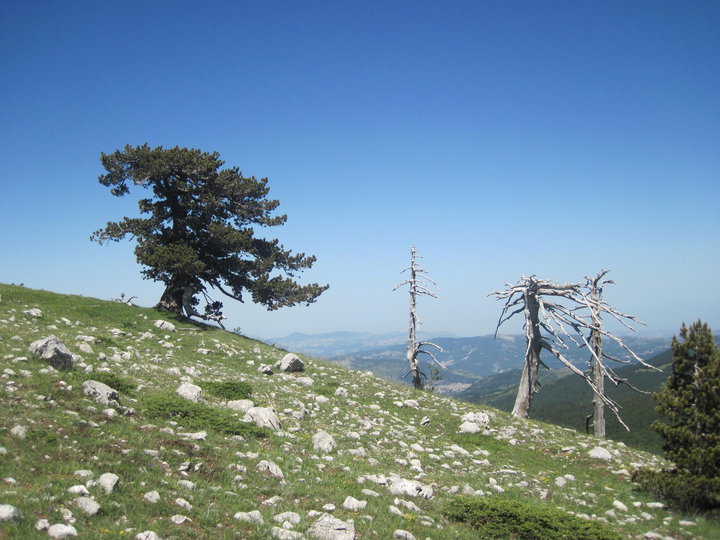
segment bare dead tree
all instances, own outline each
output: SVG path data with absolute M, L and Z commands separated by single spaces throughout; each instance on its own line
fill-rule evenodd
M 428 341 L 417 341 L 417 327 L 419 323 L 416 311 L 416 302 L 418 296 L 438 297 L 429 289 L 430 283 L 437 287 L 436 283 L 427 276 L 424 269 L 418 266 L 417 260 L 418 256 L 414 244 L 411 249 L 411 265 L 401 273 L 410 272 L 410 278 L 396 286 L 393 291 L 405 285 L 409 285 L 410 302 L 409 307 L 409 334 L 407 350 L 407 357 L 409 369 L 405 376 L 412 374 L 413 386 L 417 389 L 423 389 L 427 376 L 421 371 L 419 363 L 419 354 L 426 354 L 443 369 L 444 367 L 436 358 L 431 351 L 425 349 L 422 347 L 433 347 L 441 351 L 443 350 L 440 346 Z
M 607 364 L 604 360 L 610 360 L 618 363 L 627 364 L 634 360 L 646 367 L 659 371 L 657 367 L 648 364 L 637 355 L 618 337 L 604 329 L 602 321 L 602 314 L 608 314 L 625 327 L 633 332 L 636 330 L 628 323 L 644 324 L 631 315 L 619 312 L 605 301 L 602 297 L 604 285 L 613 284 L 613 280 L 602 280 L 609 271 L 601 270 L 597 275 L 591 278 L 586 276 L 585 291 L 578 300 L 582 304 L 586 307 L 590 314 L 588 339 L 581 332 L 582 346 L 587 346 L 591 353 L 590 364 L 593 382 L 598 391 L 593 396 L 593 427 L 595 436 L 604 438 L 606 434 L 605 416 L 604 411 L 606 402 L 604 385 L 606 376 L 614 385 L 625 384 L 634 390 L 641 393 L 648 393 L 637 388 L 630 384 L 627 379 L 619 377 Z M 609 355 L 603 349 L 603 337 L 610 339 L 616 343 L 626 352 L 629 359 L 623 359 Z M 627 428 L 618 415 L 618 419 Z
M 117 298 L 113 298 L 112 301 L 114 301 L 122 303 L 127 305 L 134 306 L 133 300 L 137 298 L 137 296 L 132 296 L 128 298 L 125 297 L 125 293 L 124 292 L 119 295 L 121 296 Z
M 502 324 L 516 314 L 524 313 L 524 328 L 527 345 L 524 366 L 512 415 L 519 418 L 527 418 L 533 397 L 539 388 L 537 374 L 540 366 L 547 367 L 540 359 L 541 350 L 546 350 L 574 373 L 583 378 L 593 391 L 595 411 L 602 407 L 599 417 L 604 425 L 604 406 L 610 408 L 624 427 L 629 430 L 619 414 L 620 406 L 604 393 L 604 377 L 616 384 L 623 383 L 640 392 L 611 370 L 603 360 L 608 359 L 623 363 L 631 362 L 605 354 L 602 349 L 602 338 L 606 337 L 616 342 L 635 360 L 650 368 L 657 369 L 643 361 L 623 343 L 621 339 L 604 329 L 600 315 L 606 312 L 626 327 L 633 330 L 627 321 L 638 322 L 633 316 L 619 312 L 602 299 L 602 285 L 607 284 L 601 280 L 607 272 L 603 270 L 593 279 L 588 278 L 585 285 L 570 283 L 559 285 L 546 280 L 523 276 L 516 285 L 508 285 L 505 291 L 495 291 L 489 294 L 506 301 L 496 328 L 495 335 Z M 570 362 L 561 351 L 569 349 L 567 340 L 579 347 L 588 347 L 592 355 L 592 370 L 590 374 L 584 372 Z

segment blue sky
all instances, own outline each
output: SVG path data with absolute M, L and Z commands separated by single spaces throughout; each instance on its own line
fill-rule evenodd
M 382 332 L 406 328 L 407 293 L 393 290 L 415 244 L 441 298 L 421 301 L 418 308 L 426 329 L 469 335 L 491 334 L 502 306 L 486 294 L 531 273 L 560 282 L 579 280 L 605 267 L 617 284 L 605 293 L 611 304 L 642 319 L 650 332 L 676 332 L 681 322 L 701 318 L 720 331 L 720 211 L 720 5 L 716 2 L 522 2 L 477 1 L 415 2 L 339 2 L 0 2 L 0 61 L 3 120 L 0 126 L 0 281 L 103 298 L 137 294 L 140 305 L 154 305 L 163 285 L 142 280 L 129 242 L 104 246 L 89 242 L 89 235 L 109 221 L 138 213 L 133 198 L 117 199 L 96 181 L 103 171 L 98 156 L 126 145 L 183 146 L 219 152 L 229 166 L 238 165 L 245 174 L 269 178 L 270 194 L 290 218 L 284 227 L 264 231 L 293 250 L 317 255 L 318 262 L 302 279 L 332 286 L 314 305 L 269 312 L 258 306 L 225 301 L 228 326 L 259 337 L 347 330 Z

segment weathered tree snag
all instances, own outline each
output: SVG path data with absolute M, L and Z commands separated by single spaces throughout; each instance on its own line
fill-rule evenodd
M 411 249 L 411 265 L 402 272 L 410 271 L 410 278 L 395 287 L 395 290 L 408 283 L 410 296 L 409 311 L 409 334 L 407 352 L 407 358 L 409 370 L 405 376 L 412 374 L 413 386 L 417 389 L 423 389 L 427 376 L 420 370 L 419 359 L 419 354 L 427 354 L 442 368 L 444 367 L 431 352 L 423 349 L 424 346 L 430 346 L 442 351 L 441 347 L 429 341 L 417 341 L 417 327 L 419 323 L 416 312 L 416 298 L 423 295 L 438 298 L 435 294 L 428 289 L 428 281 L 436 286 L 435 282 L 426 275 L 424 270 L 417 265 L 417 256 L 414 244 Z

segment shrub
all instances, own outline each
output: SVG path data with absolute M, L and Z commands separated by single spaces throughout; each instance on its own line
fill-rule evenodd
M 248 399 L 252 394 L 252 387 L 247 382 L 241 381 L 223 381 L 219 382 L 213 381 L 202 381 L 198 384 L 207 394 L 228 400 L 233 400 Z
M 622 537 L 605 525 L 573 516 L 554 508 L 526 503 L 516 500 L 493 498 L 483 498 L 462 496 L 454 498 L 447 503 L 443 509 L 443 514 L 451 520 L 467 523 L 478 531 L 478 538 L 485 539 L 505 538 L 523 540 L 620 540 Z
M 658 471 L 646 469 L 640 469 L 633 473 L 632 479 L 639 487 L 664 500 L 671 506 L 682 510 L 691 511 L 698 510 L 708 512 L 720 508 L 720 478 L 710 478 L 686 474 L 676 469 Z
M 242 422 L 235 416 L 231 412 L 204 404 L 190 401 L 170 392 L 163 392 L 145 396 L 142 400 L 142 405 L 148 417 L 170 420 L 174 420 L 182 424 L 184 428 L 194 430 L 203 430 L 208 429 L 232 435 L 237 435 L 253 437 L 268 437 L 268 431 L 253 424 Z
M 117 375 L 111 372 L 93 372 L 90 376 L 92 379 L 105 384 L 109 386 L 121 394 L 131 394 L 137 389 L 137 384 L 123 377 Z

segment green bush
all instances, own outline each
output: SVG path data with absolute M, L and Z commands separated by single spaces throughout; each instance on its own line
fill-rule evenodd
M 153 418 L 178 421 L 185 429 L 196 430 L 214 430 L 226 434 L 250 437 L 268 437 L 268 431 L 251 423 L 242 422 L 229 411 L 200 403 L 196 403 L 183 398 L 174 393 L 165 392 L 148 395 L 144 397 L 141 402 L 146 415 Z
M 454 498 L 445 505 L 442 512 L 448 519 L 467 523 L 478 531 L 480 539 L 495 539 L 499 538 L 525 540 L 619 540 L 622 537 L 605 525 L 573 516 L 557 509 L 522 502 L 517 500 L 461 496 Z
M 711 478 L 700 476 L 690 475 L 676 469 L 670 469 L 658 471 L 646 469 L 640 469 L 633 473 L 632 480 L 642 489 L 664 500 L 671 506 L 678 509 L 688 511 L 714 512 L 717 514 L 720 507 L 720 478 Z
M 90 376 L 92 379 L 105 384 L 109 386 L 121 394 L 133 394 L 137 387 L 137 384 L 123 377 L 117 375 L 111 372 L 93 372 Z
M 223 381 L 219 382 L 213 381 L 202 381 L 198 383 L 205 393 L 227 400 L 233 400 L 248 399 L 252 394 L 252 387 L 247 382 L 241 381 Z

